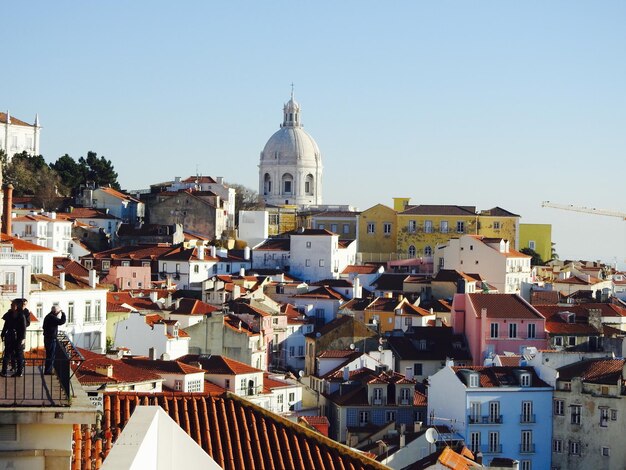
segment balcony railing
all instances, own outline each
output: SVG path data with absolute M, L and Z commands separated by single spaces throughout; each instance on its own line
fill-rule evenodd
M 502 453 L 502 445 L 498 444 L 496 445 L 485 445 L 481 446 L 481 451 L 482 449 L 483 454 L 498 454 Z
M 521 444 L 519 447 L 519 453 L 522 454 L 526 454 L 535 453 L 535 444 Z
M 475 416 L 469 415 L 468 418 L 468 424 L 502 424 L 503 420 L 502 415 Z
M 16 293 L 17 291 L 17 284 L 1 284 L 0 287 L 0 293 Z
M 45 375 L 45 352 L 42 330 L 29 330 L 26 337 L 26 345 L 28 349 L 24 354 L 24 361 L 21 377 L 12 377 L 11 374 L 17 372 L 18 365 L 15 360 L 8 359 L 8 377 L 0 377 L 0 407 L 32 406 L 36 407 L 45 406 L 69 406 L 73 392 L 71 388 L 71 379 L 73 374 L 72 365 L 79 367 L 84 359 L 71 342 L 64 332 L 58 332 L 56 352 L 53 368 L 54 373 L 50 375 Z M 4 351 L 1 359 L 4 360 Z
M 536 423 L 535 414 L 523 414 L 521 415 L 520 416 L 520 423 Z

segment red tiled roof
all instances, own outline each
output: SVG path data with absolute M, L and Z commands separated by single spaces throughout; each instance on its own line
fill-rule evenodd
M 152 245 L 124 246 L 96 253 L 90 256 L 85 256 L 80 259 L 92 257 L 96 259 L 102 259 L 139 260 L 154 260 L 171 249 L 170 245 L 154 244 Z
M 139 358 L 132 358 L 126 357 L 121 359 L 127 364 L 157 373 L 166 373 L 189 374 L 201 372 L 205 372 L 202 369 L 186 364 L 178 360 L 155 360 Z
M 452 368 L 456 373 L 457 377 L 461 378 L 463 370 L 471 370 L 479 374 L 480 382 L 480 387 L 496 387 L 517 386 L 517 380 L 513 371 L 522 370 L 531 374 L 531 387 L 551 387 L 542 380 L 541 380 L 532 367 L 517 367 L 495 366 L 488 367 L 482 366 L 458 366 Z
M 58 276 L 60 272 L 64 272 L 67 274 L 71 274 L 75 276 L 84 277 L 89 277 L 89 269 L 77 262 L 68 258 L 55 257 L 53 261 L 53 275 Z
M 238 470 L 246 468 L 260 468 L 273 469 L 277 468 L 294 469 L 315 468 L 319 469 L 382 470 L 388 467 L 303 426 L 271 413 L 247 401 L 232 395 L 214 397 L 195 394 L 165 394 L 105 393 L 103 423 L 104 445 L 89 432 L 81 433 L 79 427 L 75 428 L 75 440 L 87 439 L 90 444 L 76 447 L 90 447 L 94 438 L 95 458 L 104 457 L 138 405 L 159 405 L 213 458 L 218 465 L 226 470 Z M 99 449 L 106 449 L 98 454 Z
M 592 359 L 577 362 L 557 369 L 559 374 L 558 380 L 566 381 L 570 381 L 575 377 L 579 377 L 585 382 L 600 384 L 616 384 L 622 377 L 622 373 L 624 365 L 624 359 Z
M 45 274 L 32 274 L 31 279 L 33 283 L 41 283 L 41 291 L 56 291 L 61 290 L 60 278 Z M 81 277 L 75 276 L 70 274 L 66 274 L 65 279 L 65 290 L 88 290 L 93 289 L 87 280 Z M 104 287 L 97 283 L 95 289 L 103 289 Z
M 600 316 L 605 317 L 621 317 L 626 316 L 626 308 L 614 304 L 604 303 L 585 303 L 587 304 L 577 305 L 571 304 L 566 306 L 558 305 L 534 305 L 534 308 L 547 318 L 561 312 L 570 312 L 574 313 L 578 316 L 588 317 L 590 309 L 598 309 L 601 311 Z
M 98 189 L 101 191 L 105 192 L 107 194 L 117 198 L 121 199 L 138 203 L 142 202 L 137 199 L 131 196 L 116 190 L 110 187 L 99 187 Z
M 160 376 L 141 367 L 137 367 L 120 360 L 111 359 L 103 355 L 93 353 L 93 352 L 78 348 L 85 359 L 81 366 L 75 372 L 80 384 L 89 385 L 111 383 L 134 383 L 161 380 Z M 112 366 L 112 373 L 111 377 L 96 372 L 96 368 Z
M 10 117 L 11 121 L 11 125 L 17 125 L 21 126 L 34 127 L 34 124 L 30 124 L 26 122 L 16 118 L 13 116 Z M 0 123 L 6 124 L 7 122 L 7 113 L 4 112 L 0 112 Z
M 254 368 L 242 362 L 231 359 L 225 356 L 215 355 L 206 356 L 204 355 L 189 354 L 179 358 L 178 360 L 185 363 L 199 362 L 203 370 L 210 374 L 225 375 L 236 375 L 262 372 L 262 370 Z
M 122 291 L 112 292 L 110 290 L 107 294 L 107 311 L 109 311 L 109 305 L 113 310 L 111 311 L 129 311 L 127 307 L 122 307 L 123 303 L 137 310 L 160 310 L 159 305 L 154 302 L 148 297 L 137 297 L 126 291 Z
M 348 358 L 354 355 L 356 351 L 349 349 L 345 350 L 328 350 L 324 351 L 317 355 L 318 358 L 322 358 L 326 359 L 333 358 L 331 359 L 340 358 Z
M 68 220 L 81 219 L 107 219 L 122 220 L 112 215 L 100 210 L 91 208 L 72 208 L 71 212 L 65 213 L 61 212 L 57 213 L 57 218 L 62 219 Z
M 439 215 L 462 216 L 476 216 L 476 210 L 475 206 L 440 205 L 408 205 L 400 215 Z
M 536 319 L 543 319 L 544 317 L 532 306 L 526 302 L 519 296 L 515 294 L 467 294 L 474 307 L 476 314 L 481 315 L 482 308 L 486 309 L 487 318 Z
M 327 417 L 325 416 L 301 416 L 300 419 L 304 421 L 308 424 L 312 426 L 319 425 L 329 425 L 329 421 Z
M 520 361 L 522 356 L 518 355 L 499 355 L 497 356 L 502 366 L 509 367 L 516 367 L 520 365 Z
M 2 233 L 0 235 L 0 243 L 6 244 L 10 243 L 13 247 L 14 251 L 19 252 L 44 251 L 47 252 L 53 252 L 54 250 L 33 243 Z
M 345 297 L 340 294 L 332 289 L 325 286 L 323 286 L 310 291 L 309 292 L 295 295 L 294 298 L 313 298 L 317 299 L 340 300 L 345 300 Z
M 380 266 L 374 265 L 348 265 L 342 272 L 341 274 L 353 274 L 351 273 L 360 274 L 373 274 L 377 272 Z
M 170 313 L 175 314 L 203 315 L 209 314 L 219 309 L 219 308 L 206 303 L 196 299 L 186 298 L 182 298 L 177 308 Z

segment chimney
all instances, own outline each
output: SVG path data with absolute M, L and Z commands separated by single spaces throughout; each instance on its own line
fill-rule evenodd
M 214 245 L 210 247 L 210 256 L 213 258 L 215 258 L 217 253 L 217 249 Z
M 155 304 L 158 298 L 158 293 L 155 291 L 151 291 L 149 294 L 150 301 L 151 300 Z
M 241 288 L 240 286 L 235 284 L 234 286 L 233 284 L 232 299 L 233 300 L 238 299 L 241 295 Z
M 2 218 L 2 233 L 9 235 L 11 235 L 12 223 L 12 201 L 13 185 L 8 183 L 4 190 L 4 196 Z
M 114 365 L 111 364 L 104 366 L 96 366 L 95 371 L 97 374 L 102 375 L 108 377 L 112 377 L 113 375 L 113 366 Z
M 414 421 L 414 433 L 418 433 L 421 431 L 422 427 L 422 421 Z
M 204 260 L 205 254 L 205 249 L 204 245 L 199 245 L 197 248 L 197 256 L 199 260 Z
M 399 447 L 401 448 L 405 447 L 405 442 L 406 436 L 403 434 L 400 435 Z
M 93 269 L 92 268 L 89 272 L 89 284 L 91 288 L 95 288 L 96 287 L 97 279 L 96 271 Z
M 241 267 L 239 271 L 239 275 L 240 277 L 244 277 L 245 275 L 245 268 Z
M 481 311 L 481 318 L 487 318 L 487 308 L 482 308 Z
M 345 381 L 349 381 L 349 366 L 348 368 L 347 366 L 343 368 L 343 380 Z
M 413 380 L 414 376 L 414 371 L 413 367 L 406 367 L 405 370 L 405 378 L 408 380 Z
M 246 246 L 244 249 L 244 260 L 250 260 L 251 250 L 249 246 Z
M 149 355 L 150 360 L 155 360 L 156 358 L 156 351 L 154 347 L 150 347 L 148 357 Z
M 59 286 L 61 290 L 65 290 L 66 289 L 65 278 L 66 274 L 65 272 L 61 272 L 59 275 Z

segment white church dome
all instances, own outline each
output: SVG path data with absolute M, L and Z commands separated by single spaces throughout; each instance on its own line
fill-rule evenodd
M 318 161 L 320 157 L 320 151 L 314 139 L 300 127 L 283 127 L 272 135 L 266 144 L 262 153 L 261 159 L 269 162 L 273 160 L 280 164 L 296 164 L 299 162 L 305 163 L 306 162 L 314 163 Z

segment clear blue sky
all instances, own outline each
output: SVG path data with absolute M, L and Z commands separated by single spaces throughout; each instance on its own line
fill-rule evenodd
M 379 202 L 391 205 L 393 196 L 411 196 L 413 203 L 476 205 L 480 210 L 498 205 L 523 216 L 522 223 L 553 223 L 553 237 L 561 257 L 626 260 L 626 221 L 539 208 L 542 199 L 626 211 L 624 179 L 626 163 L 626 1 L 557 1 L 491 2 L 446 1 L 188 2 L 138 1 L 127 2 L 32 1 L 3 3 L 3 72 L 0 81 L 0 107 L 31 123 L 38 112 L 43 125 L 41 151 L 49 162 L 67 152 L 77 159 L 91 149 L 113 161 L 123 188 L 134 189 L 198 171 L 257 188 L 258 156 L 269 136 L 278 129 L 293 80 L 305 127 L 318 142 L 324 161 L 324 202 L 349 203 L 365 209 Z

